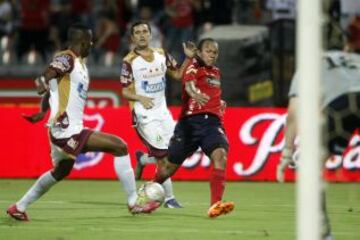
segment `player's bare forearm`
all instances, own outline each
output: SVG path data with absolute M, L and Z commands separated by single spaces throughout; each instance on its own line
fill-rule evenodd
M 194 81 L 187 81 L 185 84 L 185 90 L 189 96 L 195 100 L 196 102 L 202 106 L 206 104 L 210 98 L 209 96 L 201 92 L 199 88 L 197 88 Z
M 298 106 L 298 99 L 297 97 L 293 97 L 289 99 L 288 113 L 286 121 L 285 138 L 285 148 L 289 149 L 293 151 L 294 149 L 295 140 L 297 133 L 297 122 L 296 113 Z
M 57 72 L 49 68 L 47 68 L 43 74 L 39 77 L 35 79 L 35 83 L 37 91 L 38 94 L 41 95 L 45 94 L 48 89 L 48 85 L 50 80 L 58 77 L 58 76 Z
M 285 146 L 281 154 L 281 162 L 284 166 L 293 161 L 292 158 L 295 148 L 295 140 L 297 133 L 297 124 L 296 113 L 298 105 L 298 101 L 297 97 L 292 97 L 289 102 L 287 119 L 286 120 L 285 132 L 284 136 L 285 140 Z
M 41 100 L 40 106 L 40 110 L 38 113 L 30 114 L 32 115 L 22 114 L 22 117 L 31 123 L 36 123 L 42 120 L 45 116 L 50 107 L 49 103 L 50 93 L 48 90 L 43 96 Z
M 153 107 L 154 106 L 153 99 L 145 96 L 139 95 L 135 93 L 128 87 L 124 87 L 122 91 L 122 93 L 123 97 L 130 101 L 138 101 L 145 107 L 143 108 L 149 109 Z
M 49 110 L 50 106 L 49 101 L 50 95 L 50 91 L 48 90 L 43 96 L 41 100 L 40 109 L 41 112 L 45 113 Z
M 183 75 L 186 68 L 190 62 L 190 59 L 188 58 L 186 58 L 183 62 L 181 66 L 177 70 L 173 71 L 170 72 L 171 77 L 175 80 L 180 81 L 182 80 Z
M 193 42 L 189 41 L 187 42 L 182 44 L 183 46 L 184 53 L 186 57 L 182 64 L 181 65 L 178 69 L 174 71 L 170 71 L 170 74 L 172 78 L 176 80 L 181 81 L 185 70 L 186 68 L 189 64 L 191 60 L 191 58 L 195 57 L 197 48 L 196 49 L 196 45 Z

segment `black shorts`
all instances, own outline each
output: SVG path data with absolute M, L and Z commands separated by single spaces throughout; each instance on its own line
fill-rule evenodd
M 214 150 L 218 148 L 223 148 L 228 151 L 229 144 L 222 124 L 220 120 L 217 116 L 208 114 L 200 114 L 186 117 L 179 120 L 175 128 L 174 134 L 170 141 L 169 148 L 169 161 L 176 164 L 182 164 L 186 158 L 190 156 L 200 147 L 205 154 L 209 157 Z
M 327 117 L 327 126 L 324 134 L 325 136 L 325 143 L 327 146 L 330 153 L 340 155 L 342 154 L 348 145 L 350 139 L 354 133 L 354 131 L 360 127 L 360 93 L 356 92 L 352 93 L 344 94 L 334 100 L 325 108 L 325 112 Z

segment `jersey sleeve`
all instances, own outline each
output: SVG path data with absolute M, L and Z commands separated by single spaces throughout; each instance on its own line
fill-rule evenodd
M 49 65 L 49 68 L 55 71 L 56 71 L 59 76 L 62 76 L 72 71 L 74 67 L 74 58 L 72 55 L 65 53 L 55 56 Z
M 180 66 L 172 55 L 166 52 L 165 53 L 166 61 L 166 65 L 168 69 L 172 71 L 176 70 L 180 68 Z
M 185 72 L 183 77 L 183 81 L 185 82 L 190 81 L 195 81 L 196 83 L 196 77 L 198 70 L 197 64 L 195 59 L 193 59 L 191 63 L 186 67 Z
M 123 61 L 121 72 L 120 79 L 121 85 L 124 87 L 128 87 L 132 82 L 133 84 L 133 74 L 131 64 L 125 61 Z

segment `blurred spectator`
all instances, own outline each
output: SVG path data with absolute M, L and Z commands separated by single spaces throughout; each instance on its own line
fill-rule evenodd
M 284 51 L 282 50 L 293 52 L 295 48 L 295 28 L 296 6 L 296 0 L 267 0 L 267 7 L 272 13 L 272 19 L 269 26 L 270 26 L 271 44 L 273 50 L 277 50 Z
M 214 25 L 225 25 L 232 24 L 234 1 L 232 0 L 224 0 L 220 1 L 214 0 L 194 0 L 193 4 L 194 6 L 194 10 L 196 11 L 195 16 L 195 23 L 196 31 L 198 36 L 204 32 L 209 31 L 213 28 Z
M 294 20 L 296 16 L 296 0 L 267 0 L 267 7 L 272 13 L 272 17 L 273 21 L 279 20 L 282 19 L 287 19 Z
M 353 17 L 347 29 L 349 41 L 348 40 L 348 44 L 346 47 L 347 49 L 345 50 L 351 51 L 355 49 L 360 49 L 360 14 L 353 16 Z
M 72 25 L 73 21 L 72 14 L 72 1 L 68 0 L 52 0 L 51 5 L 51 13 L 50 20 L 51 24 L 50 33 L 50 39 L 54 45 L 54 49 L 52 50 L 59 50 L 64 48 L 67 46 L 65 46 L 67 38 L 67 34 L 68 28 Z
M 346 34 L 344 29 L 341 28 L 340 23 L 341 17 L 341 13 L 340 0 L 324 0 L 323 3 L 324 14 L 323 17 L 324 21 L 325 33 L 326 34 L 323 40 L 325 48 L 328 49 L 342 49 L 344 45 L 344 41 L 343 41 Z
M 92 14 L 92 1 L 82 0 L 70 1 L 72 0 L 51 0 L 51 20 L 50 39 L 53 43 L 56 50 L 62 49 L 66 43 L 67 33 L 68 28 L 75 22 L 80 22 L 85 25 L 94 30 L 94 24 L 95 20 Z
M 6 0 L 0 0 L 0 39 L 4 36 L 11 34 L 14 28 L 13 10 L 12 6 L 10 2 Z
M 9 1 L 5 0 L 0 0 L 0 44 L 1 62 L 5 64 L 9 64 L 11 57 L 12 59 L 12 54 L 10 50 L 10 48 L 12 41 L 12 37 L 15 26 L 14 19 L 14 10 L 12 5 Z
M 140 10 L 144 7 L 149 7 L 152 13 L 152 17 L 154 22 L 157 23 L 159 23 L 163 17 L 164 13 L 164 0 L 138 0 L 137 7 L 139 14 L 140 12 Z
M 275 101 L 278 106 L 285 106 L 287 103 L 287 93 L 295 68 L 295 37 L 296 27 L 295 23 L 296 11 L 296 0 L 267 0 L 267 8 L 272 12 L 272 19 L 269 24 L 270 34 L 270 44 L 272 55 L 272 78 L 274 82 L 275 90 L 278 93 L 275 98 Z
M 341 0 L 340 4 L 341 8 L 341 25 L 342 29 L 346 29 L 352 19 L 354 15 L 359 14 L 360 14 L 360 1 L 358 0 Z
M 266 13 L 265 9 L 266 1 L 262 0 L 234 0 L 233 18 L 233 22 L 235 23 L 244 24 L 260 24 L 264 22 L 264 18 L 266 17 L 265 13 Z
M 155 18 L 153 18 L 153 14 L 151 8 L 147 6 L 144 6 L 139 8 L 139 20 L 143 21 L 148 22 L 151 28 L 151 33 L 152 37 L 149 45 L 154 48 L 162 48 L 163 46 L 163 39 L 164 41 L 163 35 L 160 29 L 157 25 L 155 21 Z
M 92 29 L 94 30 L 95 28 L 95 20 L 92 14 L 93 6 L 93 1 L 91 0 L 73 0 L 72 2 L 71 0 L 72 10 L 71 8 L 72 16 L 74 22 L 80 22 L 86 25 Z
M 120 34 L 122 35 L 126 33 L 126 27 L 131 17 L 131 12 L 130 1 L 128 0 L 103 0 L 103 2 L 101 12 L 106 12 L 106 13 L 111 15 L 111 17 L 115 19 L 114 20 L 116 24 L 119 29 Z
M 116 12 L 109 12 L 105 11 L 100 12 L 97 21 L 95 35 L 96 41 L 94 49 L 95 60 L 98 61 L 100 53 L 104 53 L 104 64 L 108 66 L 113 65 L 115 56 L 118 51 L 120 47 L 120 35 L 119 28 L 116 21 L 116 15 L 115 17 Z
M 165 31 L 166 39 L 166 49 L 176 58 L 183 58 L 182 49 L 182 43 L 194 39 L 193 32 L 194 21 L 193 14 L 193 0 L 165 0 L 165 13 L 168 18 Z
M 44 62 L 46 62 L 46 50 L 48 46 L 49 24 L 50 0 L 20 0 L 20 24 L 19 33 L 17 41 L 17 56 L 20 61 L 25 54 L 29 53 L 29 63 L 33 63 L 35 60 L 37 54 L 39 54 Z

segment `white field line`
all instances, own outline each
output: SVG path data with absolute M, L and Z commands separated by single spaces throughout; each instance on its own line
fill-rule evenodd
M 72 201 L 50 200 L 39 200 L 38 204 L 61 205 L 65 205 L 69 204 L 74 205 L 91 205 L 94 203 L 89 203 L 85 201 L 84 203 L 81 203 L 81 200 L 77 201 L 77 200 Z M 268 203 L 262 204 L 247 204 L 246 206 L 242 205 L 241 204 L 241 200 L 238 202 L 240 202 L 238 207 L 242 208 L 255 207 L 274 207 L 287 208 L 291 208 L 295 207 L 295 202 L 292 206 L 292 204 L 272 204 Z M 332 204 L 332 205 L 328 206 L 332 209 L 342 209 L 350 207 L 355 210 L 360 209 L 360 205 L 357 205 L 351 204 L 351 206 L 337 205 Z M 181 202 L 183 205 L 188 206 L 203 206 L 207 207 L 209 203 L 205 202 L 203 203 L 185 202 Z M 2 199 L 4 200 L 0 200 L 0 204 L 3 203 L 10 204 L 14 202 L 14 199 L 10 200 Z M 125 201 L 119 201 L 119 204 L 126 204 Z M 116 203 L 113 201 L 109 201 L 109 203 Z M 94 201 L 95 205 L 96 201 Z
M 290 235 L 295 233 L 292 231 L 286 231 L 282 230 L 280 231 L 268 230 L 265 232 L 261 230 L 255 230 L 251 231 L 247 230 L 214 230 L 193 228 L 193 229 L 178 228 L 176 231 L 178 233 L 195 233 L 218 234 L 228 234 L 251 235 L 255 235 L 257 236 L 266 234 L 270 234 L 270 235 L 282 233 L 283 234 L 288 234 Z M 139 233 L 139 229 L 120 228 L 110 227 L 101 227 L 97 228 L 93 227 L 87 227 L 86 230 L 96 232 L 104 232 L 104 230 L 108 231 L 126 233 Z M 15 229 L 30 230 L 28 231 L 35 230 L 43 230 L 45 226 L 35 226 L 30 224 L 11 226 L 5 225 L 0 225 L 0 229 L 11 229 L 12 231 Z M 144 232 L 151 233 L 173 233 L 174 230 L 165 227 L 163 228 L 150 229 L 144 228 L 141 229 L 141 234 L 146 233 Z M 46 230 L 54 230 L 58 232 L 69 231 L 75 231 L 80 228 L 72 227 L 56 226 L 52 227 L 50 226 L 46 226 Z M 359 234 L 354 232 L 342 232 L 336 231 L 332 233 L 336 236 L 359 236 Z

